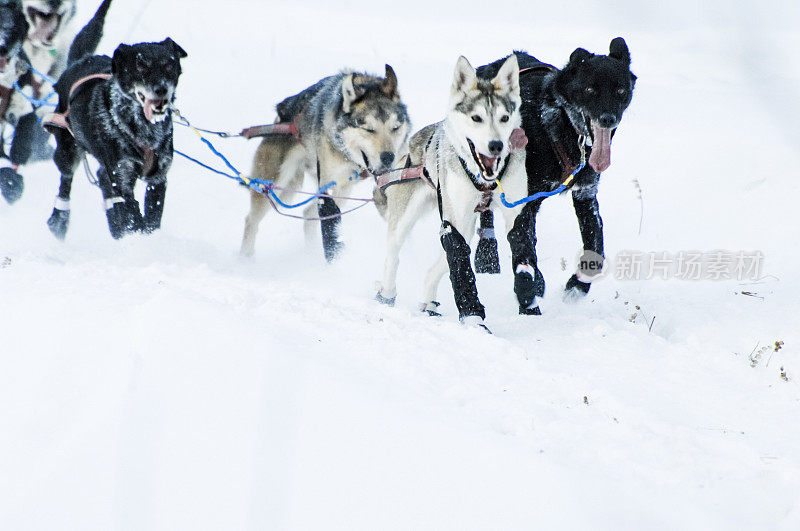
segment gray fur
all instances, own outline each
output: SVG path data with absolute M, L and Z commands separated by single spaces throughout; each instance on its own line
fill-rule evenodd
M 281 200 L 292 200 L 292 190 L 302 187 L 305 173 L 314 175 L 313 188 L 333 182 L 336 186 L 327 191 L 332 197 L 322 198 L 320 206 L 313 202 L 305 210 L 307 238 L 311 239 L 318 221 L 313 218 L 330 216 L 330 212 L 341 211 L 348 200 L 335 196 L 349 196 L 355 174 L 363 178 L 385 172 L 395 167 L 400 154 L 405 151 L 410 126 L 408 114 L 397 90 L 397 80 L 393 70 L 387 64 L 384 78 L 362 73 L 342 72 L 323 79 L 277 105 L 279 122 L 294 122 L 299 132 L 300 140 L 282 137 L 265 137 L 254 156 L 252 177 L 272 180 L 282 188 L 291 189 L 282 193 Z M 246 218 L 241 254 L 246 256 L 253 255 L 258 225 L 269 210 L 267 200 L 262 194 L 251 192 L 251 210 Z M 328 260 L 332 259 L 341 247 L 335 236 L 338 219 L 322 221 L 323 242 Z

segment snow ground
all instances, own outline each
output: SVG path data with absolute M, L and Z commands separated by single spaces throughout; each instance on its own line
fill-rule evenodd
M 384 226 L 371 206 L 351 215 L 342 224 L 348 252 L 335 266 L 325 266 L 319 244 L 305 247 L 298 222 L 273 216 L 264 222 L 253 261 L 236 256 L 249 199 L 243 189 L 176 158 L 162 232 L 112 242 L 96 190 L 79 177 L 74 185 L 72 225 L 66 243 L 54 242 L 45 225 L 58 184 L 54 167 L 46 162 L 25 168 L 26 194 L 16 206 L 0 206 L 0 528 L 13 529 L 800 529 L 799 327 L 800 285 L 795 266 L 800 228 L 790 213 L 796 205 L 799 151 L 792 139 L 800 74 L 796 61 L 798 8 L 779 3 L 672 2 L 660 8 L 637 2 L 502 5 L 490 12 L 485 3 L 363 3 L 165 0 L 148 4 L 119 1 L 111 9 L 102 52 L 110 53 L 117 43 L 173 38 L 189 51 L 179 93 L 181 111 L 200 126 L 232 130 L 273 119 L 273 103 L 344 66 L 381 72 L 385 61 L 393 64 L 416 128 L 442 117 L 455 58 L 463 53 L 477 66 L 519 47 L 560 66 L 577 45 L 602 53 L 613 36 L 626 36 L 640 81 L 613 147 L 613 167 L 604 175 L 600 195 L 608 251 L 760 250 L 765 257 L 763 282 L 744 286 L 737 281 L 601 280 L 579 304 L 562 303 L 560 291 L 579 252 L 577 225 L 567 197 L 548 199 L 539 218 L 539 251 L 549 288 L 540 319 L 518 317 L 509 274 L 478 280 L 493 337 L 460 327 L 448 284 L 440 286 L 445 318 L 426 319 L 415 312 L 422 274 L 437 252 L 435 215 L 420 221 L 402 255 L 397 308 L 385 308 L 370 300 L 383 262 Z M 229 139 L 218 145 L 246 170 L 256 143 Z M 179 130 L 175 146 L 211 161 L 192 135 Z M 777 341 L 785 344 L 752 366 L 748 355 Z M 80 15 L 84 21 L 95 7 L 82 0 Z M 632 179 L 641 183 L 641 206 Z

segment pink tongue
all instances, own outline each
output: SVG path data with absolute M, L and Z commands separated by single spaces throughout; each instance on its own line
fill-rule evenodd
M 495 163 L 498 158 L 491 157 L 487 157 L 483 155 L 479 155 L 482 163 L 487 172 L 493 172 L 495 168 Z
M 611 129 L 600 127 L 596 122 L 592 121 L 593 139 L 592 151 L 589 159 L 589 163 L 596 172 L 600 173 L 606 170 L 611 164 Z
M 3 72 L 7 66 L 8 62 L 7 58 L 3 57 L 0 57 L 0 72 Z
M 155 112 L 156 106 L 156 102 L 153 100 L 146 100 L 143 108 L 145 116 L 149 122 L 151 121 Z

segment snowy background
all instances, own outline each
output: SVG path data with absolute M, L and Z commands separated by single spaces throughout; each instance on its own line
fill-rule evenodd
M 599 196 L 609 258 L 621 251 L 761 251 L 765 258 L 761 282 L 602 279 L 580 304 L 563 303 L 560 291 L 579 255 L 580 240 L 569 197 L 548 198 L 539 217 L 539 255 L 548 286 L 542 318 L 520 318 L 513 295 L 507 243 L 502 242 L 503 275 L 478 279 L 493 336 L 460 327 L 447 280 L 439 288 L 445 317 L 431 320 L 416 313 L 422 275 L 438 251 L 436 215 L 421 220 L 402 253 L 396 309 L 371 301 L 383 261 L 384 224 L 370 206 L 343 221 L 347 253 L 333 266 L 325 265 L 319 243 L 306 247 L 299 222 L 271 215 L 262 225 L 255 259 L 243 262 L 237 255 L 249 198 L 244 188 L 175 158 L 162 231 L 149 237 L 110 239 L 98 190 L 76 174 L 70 232 L 65 243 L 56 242 L 45 227 L 59 178 L 51 162 L 25 167 L 26 195 L 13 207 L 0 203 L 0 529 L 800 529 L 800 302 L 797 146 L 800 10 L 786 2 L 517 2 L 309 2 L 160 0 L 114 1 L 101 51 L 110 54 L 119 42 L 155 41 L 170 35 L 188 51 L 177 103 L 186 116 L 202 127 L 231 130 L 274 120 L 274 103 L 345 66 L 380 73 L 386 61 L 395 68 L 416 129 L 443 117 L 454 63 L 460 53 L 479 66 L 520 48 L 561 67 L 577 45 L 604 54 L 612 37 L 626 37 L 638 79 L 634 100 L 614 141 L 612 166 L 604 175 Z M 235 139 L 217 143 L 246 172 L 257 143 Z M 195 137 L 181 129 L 175 146 L 211 161 Z M 79 23 L 89 19 L 96 3 L 80 0 Z

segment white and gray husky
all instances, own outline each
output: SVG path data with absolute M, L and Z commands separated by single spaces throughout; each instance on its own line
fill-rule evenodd
M 406 166 L 423 165 L 428 179 L 394 184 L 375 190 L 376 205 L 388 222 L 387 249 L 383 278 L 376 299 L 392 306 L 396 295 L 396 273 L 399 261 L 399 252 L 408 233 L 424 210 L 435 208 L 438 202 L 441 219 L 440 239 L 443 251 L 425 277 L 421 310 L 437 315 L 436 293 L 441 277 L 449 271 L 461 323 L 486 328 L 484 307 L 479 300 L 474 275 L 470 261 L 470 248 L 465 238 L 473 234 L 478 213 L 491 209 L 500 210 L 505 220 L 508 237 L 515 255 L 525 246 L 514 245 L 516 241 L 525 236 L 515 222 L 522 207 L 508 208 L 501 206 L 499 182 L 510 197 L 524 197 L 527 191 L 525 163 L 524 135 L 521 131 L 519 69 L 516 57 L 510 56 L 494 78 L 480 78 L 465 57 L 460 57 L 456 65 L 450 96 L 447 116 L 444 121 L 427 126 L 412 137 Z M 519 274 L 528 274 L 523 263 Z
M 390 171 L 399 155 L 406 151 L 410 125 L 406 108 L 399 95 L 396 74 L 387 64 L 383 78 L 361 73 L 344 72 L 323 79 L 277 105 L 278 119 L 281 123 L 294 123 L 298 136 L 266 136 L 260 144 L 253 161 L 252 177 L 271 180 L 283 189 L 279 196 L 283 202 L 292 197 L 292 191 L 302 188 L 305 174 L 315 175 L 315 187 L 337 182 L 319 201 L 313 202 L 305 210 L 307 237 L 320 219 L 325 258 L 332 261 L 343 247 L 338 238 L 338 229 L 343 199 L 357 180 L 354 176 L 366 177 Z M 271 207 L 263 194 L 251 191 L 251 209 L 246 219 L 241 251 L 245 257 L 253 254 L 258 225 Z

